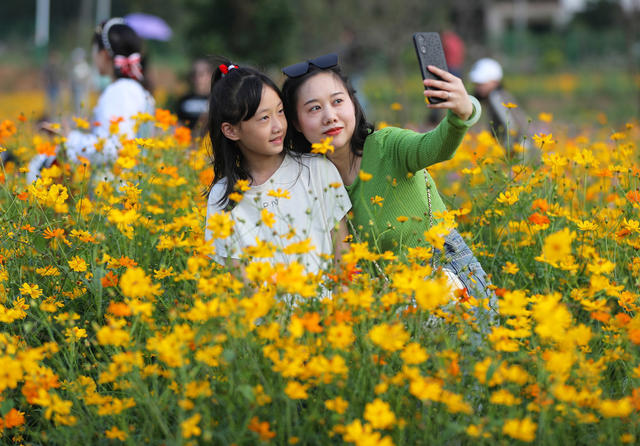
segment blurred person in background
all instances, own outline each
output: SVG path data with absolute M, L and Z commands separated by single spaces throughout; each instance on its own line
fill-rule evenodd
M 207 59 L 199 58 L 193 62 L 189 75 L 189 92 L 180 98 L 176 107 L 176 112 L 178 119 L 192 130 L 196 130 L 199 135 L 203 135 L 206 124 L 212 76 L 214 70 L 212 65 Z
M 137 129 L 134 116 L 143 113 L 153 114 L 155 101 L 144 85 L 145 79 L 142 57 L 142 49 L 143 41 L 132 28 L 125 24 L 123 18 L 111 18 L 97 27 L 92 40 L 92 52 L 94 64 L 101 75 L 110 77 L 111 82 L 102 92 L 94 109 L 90 129 L 69 131 L 66 127 L 61 132 L 49 123 L 43 123 L 41 128 L 52 133 L 58 133 L 66 137 L 66 154 L 71 163 L 82 163 L 81 158 L 88 160 L 91 164 L 98 166 L 113 162 L 117 159 L 122 137 L 130 139 L 139 136 L 146 136 L 147 127 L 144 125 Z M 43 167 L 49 167 L 57 157 L 40 154 L 31 160 L 27 177 L 28 182 L 33 182 Z M 102 150 L 96 150 L 96 146 L 100 146 Z
M 86 53 L 84 49 L 79 46 L 72 51 L 71 56 L 72 66 L 70 76 L 70 82 L 73 106 L 73 112 L 79 116 L 85 106 L 86 108 L 91 79 L 91 68 L 86 59 Z
M 56 51 L 51 51 L 48 56 L 47 61 L 43 69 L 43 78 L 45 87 L 47 102 L 45 119 L 54 119 L 61 111 L 61 85 L 62 81 L 61 68 L 61 55 Z
M 457 77 L 463 79 L 463 75 L 462 71 L 465 57 L 465 45 L 463 40 L 452 30 L 446 30 L 441 33 L 441 38 L 447 64 L 450 73 Z
M 486 112 L 487 120 L 482 120 L 485 126 L 506 149 L 509 156 L 513 155 L 513 143 L 523 144 L 523 138 L 528 126 L 528 119 L 511 94 L 505 90 L 503 83 L 503 69 L 499 62 L 492 58 L 481 58 L 473 64 L 468 77 L 473 84 L 473 94 L 480 102 Z

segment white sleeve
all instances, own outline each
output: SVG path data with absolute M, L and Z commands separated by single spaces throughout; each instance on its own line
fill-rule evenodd
M 316 183 L 326 214 L 327 222 L 331 227 L 341 220 L 348 212 L 352 206 L 350 199 L 337 169 L 330 161 L 322 157 L 318 156 L 312 164 L 312 178 Z

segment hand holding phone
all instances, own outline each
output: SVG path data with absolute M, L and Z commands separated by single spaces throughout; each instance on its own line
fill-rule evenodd
M 429 79 L 440 80 L 444 79 L 431 72 L 428 68 L 429 64 L 435 66 L 445 71 L 448 71 L 447 63 L 439 34 L 435 32 L 421 32 L 413 34 L 413 40 L 417 55 L 423 80 Z M 429 104 L 436 104 L 446 101 L 446 99 L 434 97 L 428 97 Z M 429 89 L 429 87 L 424 88 Z
M 413 40 L 419 62 L 429 108 L 448 109 L 465 121 L 472 115 L 474 108 L 467 92 L 461 79 L 448 72 L 447 64 L 439 35 L 433 32 L 426 33 L 414 33 Z

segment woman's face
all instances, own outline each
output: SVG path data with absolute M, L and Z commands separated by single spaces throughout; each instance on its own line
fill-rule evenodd
M 355 107 L 343 82 L 335 74 L 328 72 L 322 72 L 311 77 L 299 88 L 296 106 L 297 116 L 297 123 L 296 127 L 310 143 L 318 143 L 329 137 L 333 138 L 332 143 L 336 151 L 350 150 L 351 139 L 355 129 Z

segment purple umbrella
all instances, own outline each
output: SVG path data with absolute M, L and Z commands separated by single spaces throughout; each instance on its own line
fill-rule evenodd
M 145 39 L 150 39 L 162 41 L 168 41 L 172 34 L 172 30 L 164 20 L 158 16 L 142 13 L 133 13 L 124 17 L 125 21 L 130 27 L 134 29 L 139 36 Z

